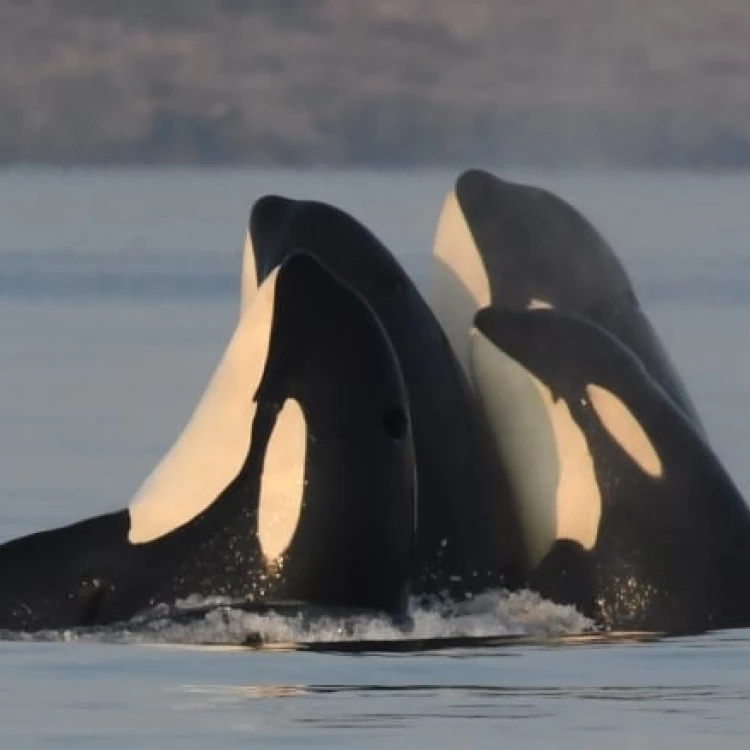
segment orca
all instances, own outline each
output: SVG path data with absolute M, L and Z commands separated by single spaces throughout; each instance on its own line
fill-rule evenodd
M 702 433 L 704 428 L 684 385 L 640 305 L 626 271 L 605 239 L 578 210 L 552 192 L 532 186 L 506 181 L 486 171 L 474 169 L 463 172 L 444 201 L 435 236 L 428 299 L 464 367 L 468 369 L 468 334 L 474 314 L 482 308 L 496 306 L 516 310 L 544 307 L 585 317 L 614 335 L 642 360 L 647 371 L 670 395 Z
M 0 547 L 0 628 L 29 631 L 104 624 L 127 620 L 159 603 L 172 604 L 193 594 L 231 597 L 264 604 L 286 602 L 400 613 L 405 609 L 414 548 L 415 466 L 407 396 L 399 363 L 382 325 L 362 297 L 305 253 L 294 253 L 269 274 L 244 312 L 207 392 L 175 446 L 126 509 L 6 543 Z
M 610 333 L 585 318 L 549 310 L 516 311 L 488 308 L 477 313 L 471 335 L 471 366 L 480 396 L 494 415 L 495 439 L 508 468 L 531 564 L 529 587 L 560 604 L 572 604 L 602 627 L 613 630 L 688 633 L 750 625 L 750 511 L 733 482 L 696 427 L 644 367 L 642 361 Z
M 261 281 L 298 248 L 315 256 L 329 270 L 363 296 L 382 323 L 392 343 L 405 378 L 414 437 L 417 472 L 417 547 L 413 590 L 415 594 L 447 594 L 458 597 L 501 585 L 512 586 L 519 575 L 518 529 L 515 519 L 509 516 L 508 487 L 496 460 L 490 432 L 466 379 L 436 318 L 396 258 L 368 229 L 344 211 L 327 204 L 268 195 L 257 200 L 251 211 L 246 249 L 243 297 L 252 298 L 255 283 Z

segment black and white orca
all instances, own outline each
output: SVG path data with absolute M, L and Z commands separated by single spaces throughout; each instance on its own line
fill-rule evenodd
M 572 604 L 604 627 L 620 630 L 644 630 L 677 633 L 750 625 L 750 511 L 734 484 L 693 423 L 646 370 L 637 356 L 605 330 L 582 318 L 545 310 L 515 312 L 494 308 L 478 312 L 471 335 L 471 367 L 480 395 L 496 420 L 495 440 L 508 469 L 531 563 L 530 587 L 559 603 Z
M 638 356 L 651 376 L 665 389 L 702 433 L 703 427 L 693 403 L 650 322 L 644 314 L 624 268 L 604 238 L 574 207 L 548 190 L 503 180 L 485 171 L 474 169 L 461 173 L 444 203 L 435 236 L 429 301 L 464 366 L 468 367 L 468 335 L 475 312 L 493 306 L 516 310 L 547 308 L 582 316 L 613 334 Z
M 317 257 L 326 267 L 363 296 L 386 329 L 405 377 L 413 428 L 417 469 L 417 557 L 414 587 L 415 593 L 448 593 L 457 596 L 512 582 L 518 573 L 518 534 L 515 519 L 511 518 L 505 479 L 500 473 L 486 423 L 478 409 L 470 387 L 433 313 L 395 257 L 370 231 L 348 214 L 325 203 L 292 200 L 277 196 L 266 196 L 257 201 L 251 212 L 243 273 L 243 297 L 251 300 L 258 281 L 262 282 L 284 259 L 299 248 Z
M 319 606 L 362 608 L 398 613 L 404 609 L 413 560 L 415 471 L 408 401 L 399 363 L 382 325 L 363 298 L 306 253 L 289 254 L 266 278 L 247 307 L 205 394 L 177 442 L 125 510 L 6 543 L 0 547 L 0 628 L 29 631 L 124 621 L 158 603 L 173 603 L 192 594 L 236 596 L 253 603 L 301 602 Z

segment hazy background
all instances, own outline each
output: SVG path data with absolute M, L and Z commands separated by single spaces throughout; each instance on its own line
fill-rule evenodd
M 750 259 L 748 248 L 750 168 L 750 0 L 100 0 L 0 0 L 0 164 L 82 164 L 78 169 L 0 167 L 0 541 L 122 507 L 178 435 L 226 345 L 237 320 L 241 249 L 250 205 L 265 192 L 322 200 L 344 208 L 374 230 L 424 288 L 437 212 L 459 169 L 478 163 L 512 179 L 548 187 L 576 205 L 610 239 L 705 420 L 715 450 L 750 499 L 750 346 Z M 77 644 L 0 643 L 0 747 L 183 750 L 269 748 L 496 747 L 501 736 L 520 748 L 747 750 L 750 728 L 750 631 L 604 648 L 514 647 L 393 656 L 198 651 L 186 644 L 203 636 L 237 642 L 252 631 L 289 641 L 274 616 L 260 622 L 213 621 L 215 631 L 170 630 L 177 647 L 105 647 L 112 633 L 85 634 Z M 494 607 L 462 621 L 467 634 L 508 631 L 505 609 Z M 539 633 L 558 622 L 544 602 L 519 613 Z M 207 168 L 120 168 L 127 163 L 232 165 Z M 436 635 L 457 618 L 435 616 L 417 635 Z M 732 173 L 690 170 L 731 167 Z M 49 637 L 76 639 L 69 630 Z
M 520 163 L 532 165 L 593 165 L 718 167 L 750 165 L 750 2 L 743 0 L 197 0 L 0 0 L 0 163 L 227 163 L 299 165 Z

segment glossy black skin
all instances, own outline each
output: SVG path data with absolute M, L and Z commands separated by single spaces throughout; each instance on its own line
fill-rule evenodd
M 309 256 L 296 253 L 279 270 L 268 359 L 255 399 L 258 403 L 247 460 L 235 479 L 206 510 L 175 531 L 147 544 L 128 543 L 129 515 L 127 510 L 13 541 L 0 547 L 0 628 L 15 630 L 57 629 L 127 620 L 157 603 L 172 603 L 191 594 L 241 597 L 250 602 L 296 601 L 312 605 L 375 610 L 397 613 L 404 611 L 413 561 L 415 470 L 406 393 L 397 360 L 385 332 L 364 300 Z M 279 411 L 288 397 L 299 401 L 308 427 L 302 518 L 279 568 L 265 564 L 256 534 L 259 489 L 265 452 Z
M 436 318 L 399 263 L 374 235 L 348 214 L 328 204 L 267 196 L 255 203 L 248 228 L 254 248 L 257 277 L 261 282 L 284 258 L 299 248 L 312 254 L 336 275 L 360 293 L 370 305 L 390 337 L 405 377 L 411 413 L 417 466 L 417 551 L 413 589 L 416 594 L 450 593 L 454 598 L 502 585 L 518 583 L 519 539 L 504 475 L 500 475 L 488 429 L 462 371 Z
M 526 309 L 532 300 L 544 300 L 560 312 L 578 315 L 592 321 L 624 343 L 640 358 L 649 374 L 660 384 L 703 435 L 705 430 L 687 391 L 657 335 L 641 308 L 626 271 L 605 239 L 575 208 L 556 195 L 546 190 L 503 180 L 485 171 L 473 169 L 460 174 L 454 193 L 484 263 L 490 284 L 492 305 L 519 310 Z
M 545 311 L 511 312 L 494 309 L 479 312 L 474 322 L 489 340 L 547 385 L 555 397 L 564 399 L 589 445 L 602 498 L 602 517 L 595 547 L 589 552 L 570 540 L 558 540 L 530 579 L 530 587 L 557 602 L 574 605 L 602 626 L 616 630 L 648 630 L 675 633 L 693 633 L 718 628 L 750 626 L 750 511 L 728 474 L 695 427 L 643 367 L 635 355 L 607 332 L 582 318 Z M 657 479 L 644 472 L 608 433 L 586 396 L 585 386 L 595 384 L 617 396 L 641 425 L 660 457 L 664 474 Z

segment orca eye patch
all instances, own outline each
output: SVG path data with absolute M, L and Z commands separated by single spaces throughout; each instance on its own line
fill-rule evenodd
M 663 477 L 663 466 L 657 450 L 647 433 L 625 404 L 613 392 L 593 384 L 585 386 L 592 406 L 605 428 L 611 436 L 639 467 L 644 472 L 655 478 Z
M 268 563 L 279 560 L 290 544 L 299 523 L 304 493 L 307 437 L 307 427 L 301 405 L 291 397 L 284 404 L 278 415 L 266 449 L 264 458 L 258 504 L 258 537 L 264 557 Z

